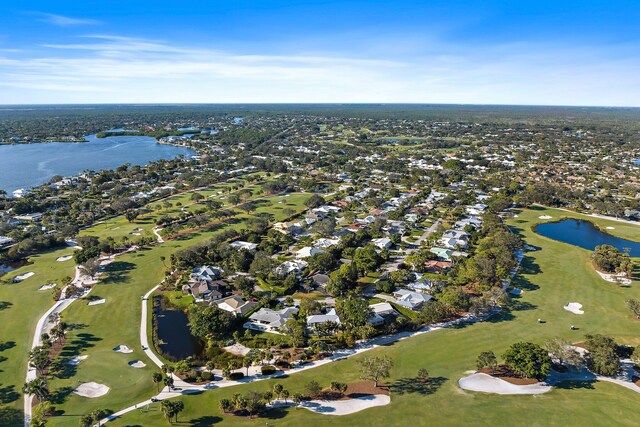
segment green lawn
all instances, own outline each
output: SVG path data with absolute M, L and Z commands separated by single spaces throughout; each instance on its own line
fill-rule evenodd
M 50 420 L 48 424 L 77 426 L 79 416 L 97 408 L 117 409 L 153 394 L 155 387 L 149 379 L 154 368 L 139 347 L 140 297 L 162 279 L 164 270 L 160 256 L 168 258 L 172 253 L 207 239 L 228 228 L 239 230 L 245 227 L 249 215 L 240 212 L 234 220 L 217 227 L 206 228 L 160 245 L 120 257 L 110 267 L 105 279 L 92 290 L 91 296 L 107 299 L 105 304 L 90 307 L 85 300 L 74 302 L 63 314 L 64 321 L 77 326 L 68 335 L 68 340 L 62 355 L 71 357 L 79 353 L 90 356 L 69 373 L 67 378 L 51 380 L 50 386 L 59 401 L 56 405 L 63 415 Z M 14 276 L 32 271 L 36 274 L 20 284 L 0 284 L 0 344 L 8 343 L 0 347 L 0 406 L 5 404 L 17 410 L 22 410 L 21 390 L 26 373 L 27 355 L 37 320 L 53 305 L 52 291 L 37 291 L 39 287 L 50 280 L 59 281 L 62 277 L 74 275 L 74 261 L 56 262 L 57 257 L 73 254 L 73 250 L 68 247 L 29 257 L 30 264 L 2 277 L 9 283 Z M 150 231 L 155 226 L 151 218 L 143 219 L 130 223 L 120 215 L 81 232 L 85 235 L 96 235 L 100 238 L 130 236 L 135 228 L 143 228 L 142 233 Z M 293 193 L 285 197 L 278 195 L 264 197 L 256 211 L 273 214 L 275 222 L 290 216 L 284 210 L 289 207 L 297 213 L 306 210 L 303 204 L 310 194 Z M 89 381 L 102 382 L 112 389 L 104 398 L 86 400 L 68 392 L 79 383 Z M 220 196 L 216 193 L 235 183 L 224 183 L 202 191 L 204 195 Z M 118 344 L 127 344 L 134 352 L 127 355 L 111 351 Z M 148 366 L 142 370 L 128 367 L 128 361 L 142 359 Z M 189 193 L 175 196 L 171 202 L 190 203 Z M 255 191 L 252 199 L 262 197 Z
M 236 216 L 237 221 L 210 230 L 206 229 L 186 235 L 179 239 L 171 240 L 155 247 L 119 257 L 109 268 L 109 275 L 95 287 L 93 294 L 108 300 L 104 305 L 88 306 L 83 302 L 75 303 L 65 312 L 64 318 L 67 322 L 84 325 L 69 334 L 70 348 L 64 348 L 71 356 L 74 348 L 86 346 L 82 351 L 88 358 L 77 366 L 77 372 L 69 378 L 50 382 L 52 389 L 63 389 L 73 387 L 80 382 L 94 381 L 108 385 L 112 390 L 100 399 L 85 399 L 69 393 L 58 406 L 66 415 L 51 419 L 48 425 L 74 426 L 78 425 L 78 416 L 98 408 L 116 410 L 149 397 L 155 393 L 155 385 L 150 381 L 151 373 L 158 370 L 141 350 L 139 344 L 140 297 L 163 279 L 164 270 L 160 257 L 165 256 L 168 260 L 171 253 L 211 237 L 227 228 L 243 229 L 249 215 L 243 213 Z M 276 221 L 287 216 L 282 211 L 286 205 L 299 212 L 305 209 L 302 202 L 310 196 L 302 194 L 292 194 L 288 197 L 270 196 L 263 199 L 263 204 L 256 210 L 273 214 Z M 134 352 L 127 355 L 114 352 L 113 348 L 120 344 L 127 344 Z M 148 366 L 143 369 L 135 369 L 128 366 L 128 361 L 142 359 Z
M 21 390 L 25 380 L 27 360 L 27 354 L 31 347 L 33 336 L 38 319 L 54 304 L 52 290 L 37 290 L 50 279 L 62 283 L 60 279 L 74 275 L 74 260 L 56 262 L 57 257 L 73 254 L 73 250 L 69 248 L 63 248 L 30 257 L 31 264 L 25 266 L 5 275 L 1 278 L 10 284 L 0 284 L 0 404 L 10 404 L 17 409 L 22 409 L 22 399 Z M 35 275 L 19 283 L 11 283 L 14 276 L 34 271 Z
M 180 417 L 183 425 L 203 425 L 256 426 L 265 424 L 283 426 L 323 426 L 329 423 L 336 426 L 477 425 L 552 426 L 611 425 L 636 425 L 640 414 L 639 395 L 627 389 L 608 383 L 562 385 L 548 394 L 535 396 L 501 396 L 461 391 L 456 381 L 475 365 L 475 359 L 481 351 L 491 350 L 500 355 L 515 341 L 526 340 L 541 344 L 548 338 L 560 336 L 573 341 L 582 341 L 586 333 L 605 333 L 627 344 L 640 344 L 640 323 L 631 317 L 624 304 L 625 299 L 640 297 L 637 281 L 628 289 L 603 281 L 591 268 L 588 251 L 536 235 L 531 229 L 541 215 L 559 216 L 569 214 L 551 209 L 522 211 L 510 223 L 528 242 L 542 250 L 527 253 L 523 262 L 522 274 L 517 277 L 514 285 L 524 289 L 523 295 L 514 301 L 513 308 L 488 322 L 432 332 L 374 350 L 368 354 L 388 354 L 395 363 L 389 383 L 392 387 L 392 401 L 389 406 L 374 408 L 350 416 L 333 417 L 292 409 L 272 414 L 272 419 L 248 419 L 222 415 L 216 407 L 219 399 L 251 390 L 265 391 L 273 386 L 275 380 L 207 392 L 200 395 L 184 397 L 185 411 Z M 313 379 L 328 387 L 330 381 L 358 381 L 358 360 L 360 356 L 290 376 L 279 381 L 292 392 L 302 391 L 305 383 Z M 157 405 L 148 412 L 133 412 L 114 422 L 113 426 L 148 425 L 167 425 Z M 430 387 L 421 387 L 415 380 L 417 369 L 426 367 L 433 379 Z M 570 301 L 582 303 L 586 314 L 578 316 L 564 310 L 562 306 Z M 572 332 L 569 325 L 577 325 L 580 329 Z M 537 323 L 538 317 L 547 320 L 544 324 Z

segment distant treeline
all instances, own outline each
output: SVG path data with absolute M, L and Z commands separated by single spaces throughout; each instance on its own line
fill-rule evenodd
M 197 133 L 200 131 L 191 129 L 190 130 L 186 130 L 168 131 L 164 130 L 150 131 L 108 131 L 98 132 L 96 135 L 97 138 L 103 138 L 115 136 L 123 136 L 127 135 L 142 136 L 146 136 L 153 137 L 157 139 L 162 138 L 169 136 L 181 136 L 187 134 L 192 134 Z

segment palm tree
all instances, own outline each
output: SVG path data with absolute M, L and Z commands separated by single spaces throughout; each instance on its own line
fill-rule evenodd
M 175 421 L 178 422 L 178 414 L 184 410 L 184 405 L 183 401 L 180 400 L 178 401 L 173 402 L 173 406 L 175 417 Z
M 170 376 L 168 376 L 164 378 L 164 385 L 168 387 L 168 391 L 171 391 L 173 387 L 174 383 L 174 379 Z
M 279 384 L 275 384 L 273 388 L 273 394 L 279 399 L 284 389 L 282 385 L 278 383 Z
M 172 420 L 174 413 L 174 411 L 173 402 L 167 400 L 163 400 L 161 404 L 161 409 L 166 419 L 168 420 L 170 424 L 173 424 Z
M 163 378 L 162 374 L 158 372 L 154 372 L 152 375 L 152 379 L 153 381 L 157 386 L 157 390 L 159 393 L 159 384 L 162 382 Z
M 39 402 L 41 402 L 46 399 L 49 395 L 49 391 L 48 386 L 46 379 L 39 377 L 29 382 L 24 384 L 23 388 L 23 392 L 28 395 L 32 395 L 36 396 Z

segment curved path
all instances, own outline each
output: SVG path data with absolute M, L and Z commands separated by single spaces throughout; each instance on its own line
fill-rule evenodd
M 60 314 L 72 303 L 76 300 L 87 295 L 91 291 L 91 287 L 89 290 L 78 296 L 58 300 L 38 321 L 34 333 L 31 349 L 36 347 L 42 345 L 41 335 L 47 332 L 54 326 L 48 318 L 55 313 Z M 24 394 L 24 421 L 25 427 L 28 427 L 32 417 L 32 413 L 33 395 Z M 85 282 L 86 276 L 82 276 L 80 269 L 76 265 L 75 270 L 75 276 L 72 282 L 69 286 L 76 286 L 80 287 Z M 26 382 L 29 382 L 37 378 L 36 369 L 27 364 Z M 66 288 L 61 293 L 65 294 Z

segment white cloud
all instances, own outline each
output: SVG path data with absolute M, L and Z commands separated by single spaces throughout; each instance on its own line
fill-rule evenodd
M 637 51 L 625 46 L 612 61 L 605 50 L 518 44 L 465 49 L 449 46 L 411 57 L 404 55 L 402 61 L 369 51 L 364 58 L 354 55 L 332 54 L 316 55 L 303 54 L 277 55 L 237 53 L 214 49 L 178 46 L 160 41 L 109 35 L 88 35 L 80 38 L 78 43 L 46 45 L 43 56 L 26 56 L 21 52 L 0 52 L 0 99 L 5 103 L 104 102 L 407 102 L 598 105 L 637 105 L 640 98 L 640 60 L 623 53 Z
M 55 14 L 40 12 L 29 12 L 29 13 L 40 17 L 40 21 L 49 23 L 57 26 L 64 27 L 86 25 L 95 25 L 101 22 L 93 19 L 86 19 L 76 18 Z

